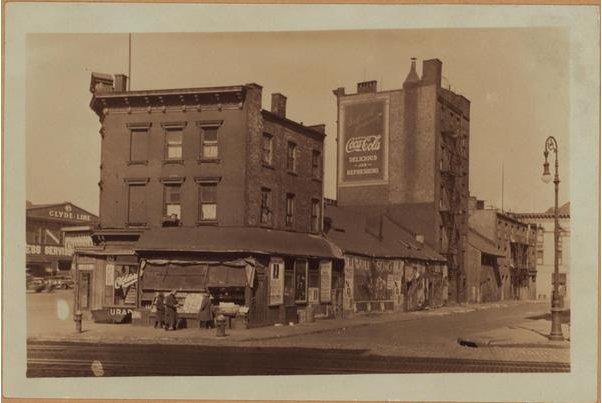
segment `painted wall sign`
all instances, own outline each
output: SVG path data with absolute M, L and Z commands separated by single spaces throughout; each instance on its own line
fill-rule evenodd
M 341 102 L 341 108 L 340 112 L 341 118 L 339 149 L 340 178 L 339 183 L 347 186 L 357 185 L 380 184 L 386 183 L 388 179 L 388 96 L 353 102 Z
M 284 280 L 285 276 L 284 269 L 284 262 L 279 259 L 274 259 L 270 262 L 269 269 L 269 306 L 282 305 L 284 302 Z
M 73 256 L 73 249 L 60 246 L 41 245 L 31 244 L 26 244 L 26 255 L 36 255 L 59 256 Z
M 332 261 L 325 261 L 320 263 L 320 301 L 324 303 L 331 302 L 332 274 Z
M 115 278 L 114 285 L 115 289 L 122 288 L 126 288 L 133 284 L 137 282 L 138 278 L 137 273 L 129 273 Z

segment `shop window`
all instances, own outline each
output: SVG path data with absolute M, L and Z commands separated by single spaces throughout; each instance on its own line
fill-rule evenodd
M 310 231 L 314 233 L 315 233 L 319 232 L 320 228 L 319 223 L 320 225 L 320 201 L 316 199 L 312 199 L 311 216 L 311 226 Z
M 132 129 L 130 132 L 130 163 L 145 163 L 148 159 L 148 129 Z
M 308 287 L 313 288 L 319 288 L 320 284 L 319 282 L 320 280 L 320 273 L 317 267 L 309 270 Z
M 146 213 L 146 186 L 143 184 L 130 184 L 128 187 L 128 217 L 127 219 L 128 225 L 133 226 L 145 225 L 147 220 Z
M 199 221 L 217 221 L 217 183 L 201 183 L 199 187 Z
M 218 159 L 218 127 L 212 126 L 214 127 L 206 127 L 202 128 L 202 132 L 201 139 L 202 145 L 201 150 L 202 148 L 201 159 Z
M 164 218 L 174 219 L 181 220 L 181 184 L 166 184 L 164 187 Z
M 291 172 L 296 172 L 297 166 L 297 146 L 296 144 L 292 142 L 288 142 L 287 149 L 287 170 Z
M 262 146 L 262 162 L 268 166 L 272 166 L 273 162 L 273 136 L 268 133 L 263 133 Z
M 165 160 L 182 160 L 182 152 L 183 130 L 182 128 L 167 128 L 165 134 Z
M 294 275 L 295 297 L 295 302 L 299 303 L 303 303 L 307 302 L 308 276 L 308 264 L 307 260 L 301 259 L 296 259 L 294 263 Z
M 294 213 L 295 195 L 287 192 L 286 197 L 286 209 L 285 224 L 287 227 L 291 227 L 293 225 L 294 221 Z
M 321 155 L 320 151 L 314 150 L 312 152 L 312 177 L 315 179 L 321 179 Z
M 267 188 L 261 188 L 261 200 L 260 223 L 268 225 L 272 223 L 272 197 L 271 190 Z

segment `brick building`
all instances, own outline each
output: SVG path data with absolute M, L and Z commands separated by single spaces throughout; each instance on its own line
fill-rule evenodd
M 473 199 L 470 204 L 469 222 L 470 230 L 491 241 L 496 248 L 489 254 L 498 258 L 493 264 L 499 276 L 499 283 L 494 297 L 487 297 L 486 300 L 528 299 L 536 299 L 536 280 L 537 276 L 536 255 L 537 226 L 519 220 L 514 214 L 508 213 L 492 208 L 484 208 L 483 201 L 477 201 Z M 479 284 L 475 282 L 469 283 L 470 299 L 476 300 L 479 293 Z M 475 271 L 475 266 L 466 270 Z
M 384 214 L 395 218 L 397 223 L 424 237 L 426 242 L 447 258 L 450 280 L 450 300 L 466 300 L 466 281 L 463 271 L 463 252 L 467 231 L 467 217 L 470 102 L 464 97 L 441 86 L 442 64 L 438 59 L 424 60 L 422 68 L 422 77 L 417 75 L 415 59 L 412 59 L 410 71 L 400 89 L 378 91 L 376 81 L 358 83 L 356 93 L 348 95 L 343 87 L 335 90 L 338 106 L 338 131 L 337 200 L 339 206 L 354 207 L 377 215 Z
M 80 256 L 80 262 L 93 278 L 88 279 L 94 291 L 87 302 L 89 311 L 125 305 L 136 318 L 145 314 L 154 292 L 177 289 L 185 307 L 190 306 L 201 291 L 208 291 L 220 302 L 241 307 L 241 312 L 248 310 L 249 324 L 256 325 L 296 320 L 298 311 L 305 312 L 308 302 L 308 276 L 330 275 L 338 254 L 320 234 L 322 217 L 324 125 L 304 126 L 286 117 L 286 96 L 273 93 L 271 111 L 262 110 L 262 87 L 256 84 L 221 87 L 138 91 L 126 91 L 127 77 L 118 74 L 114 77 L 94 73 L 91 82 L 91 108 L 99 116 L 101 127 L 100 229 L 93 234 L 99 247 Z M 324 297 L 315 305 L 330 305 L 330 298 Z M 325 279 L 322 285 L 330 287 L 332 282 Z

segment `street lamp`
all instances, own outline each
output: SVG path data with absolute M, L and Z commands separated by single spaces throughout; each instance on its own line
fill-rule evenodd
M 543 167 L 542 181 L 547 184 L 552 178 L 549 167 L 548 158 L 549 152 L 553 150 L 555 157 L 555 168 L 553 180 L 555 187 L 554 222 L 554 274 L 552 280 L 553 289 L 552 293 L 551 310 L 552 321 L 549 339 L 553 341 L 560 341 L 564 340 L 561 324 L 561 315 L 562 297 L 559 292 L 558 241 L 559 236 L 558 213 L 558 191 L 560 182 L 558 172 L 558 147 L 556 139 L 550 135 L 545 141 L 544 152 L 545 161 Z

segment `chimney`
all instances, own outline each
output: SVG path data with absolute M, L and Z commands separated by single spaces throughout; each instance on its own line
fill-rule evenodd
M 407 76 L 403 84 L 403 87 L 406 88 L 411 85 L 417 84 L 420 80 L 420 79 L 416 71 L 416 58 L 412 56 L 411 61 L 411 66 L 410 71 Z
M 286 117 L 286 102 L 287 98 L 283 95 L 279 93 L 274 93 L 271 97 L 271 112 L 276 115 L 280 117 Z
M 363 93 L 376 93 L 377 91 L 377 81 L 373 80 L 371 81 L 367 81 L 358 83 L 357 86 L 357 92 L 358 94 Z
M 114 77 L 114 86 L 115 92 L 123 92 L 127 91 L 127 83 L 128 79 L 127 75 L 123 74 L 116 74 Z
M 306 126 L 309 128 L 314 130 L 315 131 L 325 134 L 325 124 L 316 124 L 318 125 L 314 125 Z
M 435 84 L 438 89 L 441 85 L 442 71 L 442 62 L 437 59 L 423 60 L 422 82 L 428 84 Z

